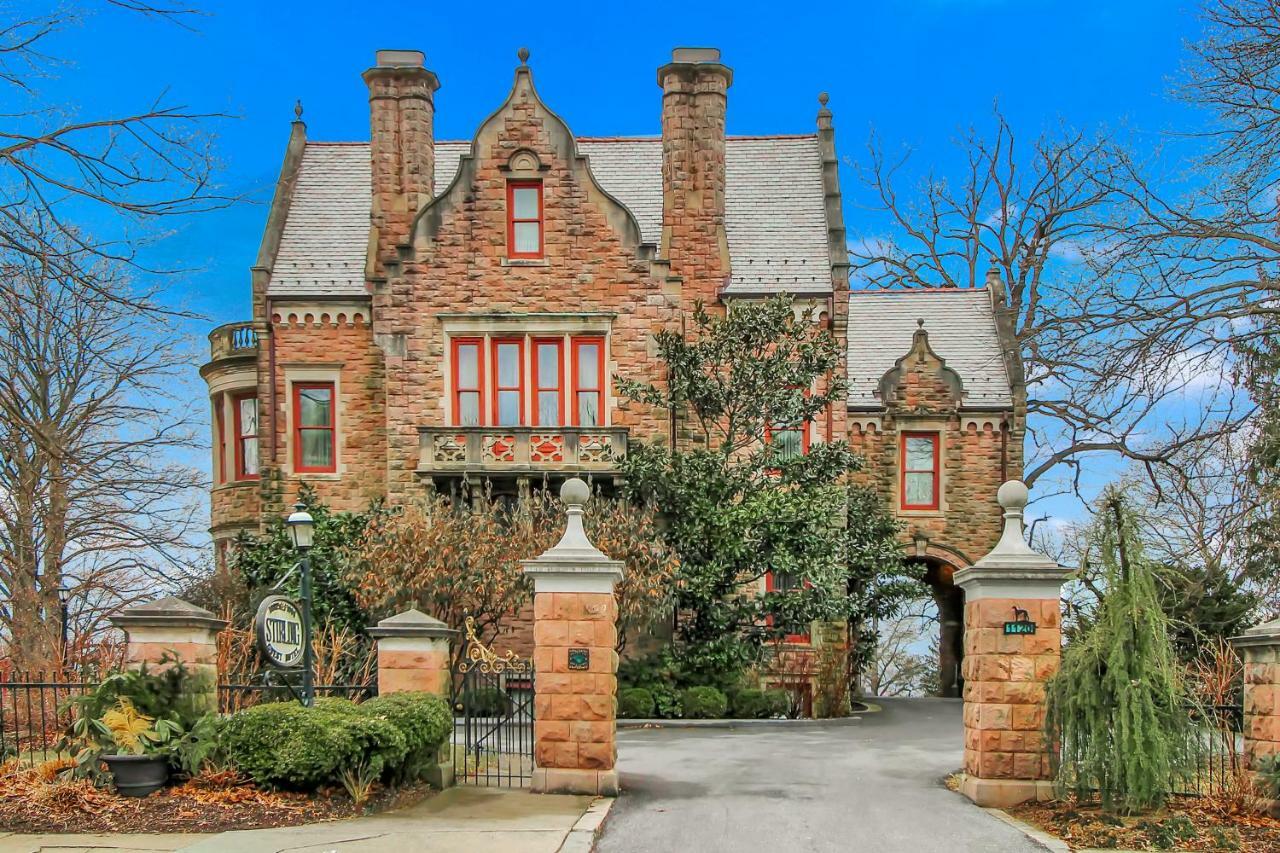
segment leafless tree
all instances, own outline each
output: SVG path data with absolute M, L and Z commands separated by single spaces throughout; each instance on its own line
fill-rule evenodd
M 907 606 L 902 614 L 878 625 L 879 639 L 873 659 L 866 673 L 867 688 L 871 696 L 909 696 L 936 695 L 938 691 L 937 613 L 931 600 L 922 600 Z
M 172 102 L 163 91 L 125 115 L 102 115 L 72 104 L 52 104 L 39 96 L 39 82 L 67 64 L 55 54 L 57 36 L 95 12 L 93 5 L 61 3 L 42 13 L 26 11 L 29 7 L 0 6 L 0 92 L 7 88 L 12 106 L 0 119 L 0 249 L 25 254 L 47 267 L 60 267 L 64 279 L 75 280 L 86 253 L 142 268 L 146 266 L 144 246 L 165 234 L 163 223 L 176 217 L 220 207 L 231 201 L 211 183 L 216 164 L 207 124 L 218 114 L 202 113 Z M 108 0 L 97 5 L 186 25 L 195 10 L 179 4 L 167 6 L 132 0 Z
M 198 558 L 187 546 L 197 528 L 196 490 L 204 478 L 179 458 L 194 445 L 189 423 L 193 394 L 183 394 L 190 362 L 170 319 L 154 302 L 156 293 L 136 288 L 118 263 L 59 246 L 56 263 L 12 249 L 0 252 L 0 506 L 0 633 L 12 663 L 22 669 L 46 668 L 59 662 L 61 629 L 59 591 L 67 589 L 74 628 L 87 634 L 100 627 L 107 612 L 186 578 Z M 84 263 L 74 280 L 65 276 L 70 260 Z

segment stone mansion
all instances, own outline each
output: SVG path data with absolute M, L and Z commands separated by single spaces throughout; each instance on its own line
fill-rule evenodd
M 845 345 L 848 402 L 784 437 L 801 452 L 814 443 L 845 438 L 868 459 L 866 474 L 903 522 L 907 549 L 920 563 L 941 608 L 943 692 L 958 696 L 963 606 L 950 575 L 987 552 L 1000 536 L 997 485 L 1021 474 L 1025 405 L 1019 358 L 1003 316 L 1003 285 L 994 274 L 983 289 L 851 291 L 833 121 L 823 94 L 814 132 L 732 137 L 724 132 L 733 73 L 715 49 L 679 48 L 657 72 L 660 136 L 579 138 L 537 93 L 524 50 L 510 91 L 469 140 L 439 140 L 433 132 L 434 94 L 441 82 L 418 51 L 385 50 L 365 72 L 372 124 L 369 142 L 321 142 L 308 139 L 301 115 L 294 121 L 251 280 L 252 318 L 211 332 L 211 360 L 200 369 L 209 387 L 213 430 L 212 534 L 221 560 L 230 540 L 286 513 L 304 482 L 336 509 L 364 509 L 375 496 L 398 502 L 466 478 L 506 490 L 580 474 L 607 484 L 630 441 L 676 441 L 670 415 L 619 400 L 610 378 L 656 370 L 651 335 L 678 322 L 699 301 L 716 306 L 788 292 Z

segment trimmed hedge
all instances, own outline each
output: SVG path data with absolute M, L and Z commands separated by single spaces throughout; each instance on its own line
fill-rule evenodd
M 724 717 L 728 709 L 728 700 L 724 693 L 714 687 L 702 686 L 688 688 L 680 695 L 680 702 L 684 718 L 691 719 L 715 719 Z
M 358 705 L 343 699 L 321 699 L 310 709 L 293 702 L 258 705 L 236 713 L 226 720 L 223 735 L 225 750 L 235 765 L 259 784 L 283 788 L 313 790 L 326 784 L 338 784 L 342 770 L 363 766 L 372 773 L 394 781 L 414 778 L 444 741 L 453 725 L 445 701 L 429 693 L 393 694 Z
M 449 737 L 453 729 L 453 716 L 446 702 L 433 694 L 422 692 L 397 692 L 370 699 L 358 706 L 363 714 L 385 718 L 399 729 L 406 739 L 406 756 L 399 765 L 390 764 L 383 770 L 387 781 L 397 785 L 417 781 L 422 778 L 425 770 L 435 764 L 441 746 Z
M 656 712 L 656 703 L 653 695 L 649 690 L 642 688 L 630 688 L 622 691 L 618 694 L 618 717 L 629 719 L 646 719 L 653 718 Z
M 739 719 L 767 719 L 786 715 L 789 705 L 789 700 L 785 691 L 777 690 L 744 689 L 734 694 L 731 701 L 732 717 Z

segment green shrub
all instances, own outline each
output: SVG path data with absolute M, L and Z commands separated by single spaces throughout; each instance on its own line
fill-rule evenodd
M 744 689 L 735 693 L 730 704 L 733 717 L 739 719 L 767 719 L 786 715 L 789 703 L 786 691 L 776 690 Z
M 622 718 L 637 719 L 652 718 L 657 711 L 653 694 L 649 690 L 642 688 L 630 688 L 619 692 L 618 716 Z
M 427 768 L 435 764 L 440 747 L 449 738 L 453 728 L 453 717 L 447 703 L 436 695 L 424 692 L 399 692 L 373 698 L 358 706 L 362 714 L 385 719 L 397 727 L 406 740 L 406 757 L 398 764 L 388 764 L 383 771 L 388 781 L 397 785 L 420 780 Z
M 685 718 L 694 719 L 713 719 L 725 717 L 728 707 L 728 702 L 725 694 L 716 688 L 707 686 L 687 688 L 680 696 L 680 704 Z
M 471 716 L 488 717 L 506 716 L 511 713 L 511 700 L 500 688 L 489 687 L 469 689 L 463 692 L 460 698 L 461 707 Z
M 225 747 L 229 758 L 257 783 L 267 786 L 311 790 L 326 784 L 338 784 L 343 769 L 363 767 L 375 775 L 402 767 L 408 752 L 407 737 L 386 716 L 362 712 L 361 707 L 347 700 L 322 698 L 310 709 L 295 703 L 272 703 L 255 706 L 236 713 L 227 720 L 224 730 Z

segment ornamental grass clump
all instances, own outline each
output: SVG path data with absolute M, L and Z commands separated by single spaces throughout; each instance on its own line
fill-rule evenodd
M 1189 694 L 1170 639 L 1168 620 L 1162 609 L 1154 578 L 1154 566 L 1143 555 L 1132 515 L 1116 490 L 1103 494 L 1102 510 L 1091 535 L 1090 554 L 1101 562 L 1106 590 L 1092 624 L 1064 651 L 1060 670 L 1047 686 L 1046 732 L 1050 743 L 1061 745 L 1056 760 L 1056 781 L 1060 790 L 1090 800 L 1095 791 L 1104 809 L 1130 814 L 1160 806 L 1171 792 L 1176 779 L 1189 768 L 1196 755 Z

